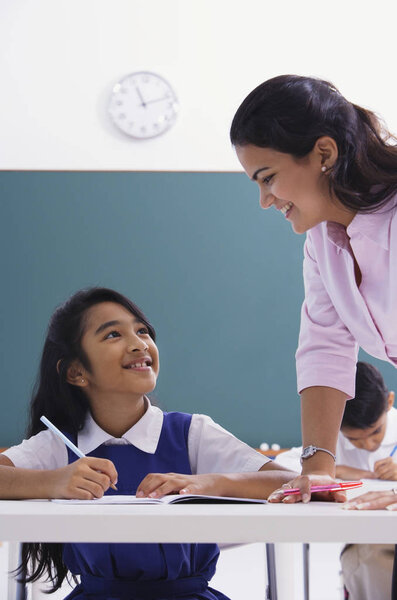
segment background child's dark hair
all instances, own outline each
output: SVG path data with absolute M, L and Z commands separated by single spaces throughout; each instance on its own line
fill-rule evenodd
M 386 387 L 382 376 L 378 369 L 372 365 L 364 362 L 357 362 L 356 387 L 355 398 L 347 401 L 342 421 L 341 428 L 345 427 L 363 429 L 373 426 L 376 422 L 387 409 L 388 391 Z
M 111 302 L 121 305 L 147 327 L 151 338 L 155 340 L 155 330 L 140 309 L 126 297 L 116 291 L 106 288 L 94 287 L 78 291 L 63 304 L 56 309 L 50 320 L 41 358 L 39 372 L 30 407 L 30 419 L 27 430 L 27 438 L 46 428 L 39 418 L 43 414 L 53 422 L 59 429 L 73 434 L 82 429 L 89 408 L 88 399 L 82 389 L 67 382 L 67 369 L 74 359 L 79 359 L 86 369 L 90 370 L 89 360 L 80 345 L 85 328 L 87 312 L 90 308 L 103 302 Z M 21 566 L 16 570 L 21 580 L 26 582 L 35 581 L 46 573 L 53 586 L 52 592 L 60 587 L 67 574 L 67 569 L 63 562 L 62 544 L 39 544 L 28 543 L 23 545 Z
M 257 87 L 246 97 L 235 114 L 230 131 L 231 142 L 235 146 L 253 145 L 289 154 L 298 159 L 306 156 L 313 148 L 318 138 L 328 136 L 334 139 L 338 148 L 338 158 L 327 174 L 330 193 L 349 209 L 361 212 L 374 210 L 386 203 L 397 190 L 397 148 L 395 138 L 384 129 L 374 113 L 346 100 L 332 83 L 320 79 L 293 75 L 281 75 L 268 80 Z

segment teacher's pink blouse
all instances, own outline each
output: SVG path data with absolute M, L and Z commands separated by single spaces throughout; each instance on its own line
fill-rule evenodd
M 311 386 L 326 386 L 338 389 L 353 397 L 355 392 L 355 375 L 358 347 L 362 347 L 370 355 L 397 365 L 397 204 L 393 200 L 385 207 L 373 214 L 357 214 L 347 228 L 332 222 L 324 222 L 309 230 L 305 243 L 303 268 L 305 289 L 305 298 L 302 308 L 299 344 L 296 356 L 298 391 Z M 358 289 L 355 279 L 352 250 L 362 273 L 362 281 Z

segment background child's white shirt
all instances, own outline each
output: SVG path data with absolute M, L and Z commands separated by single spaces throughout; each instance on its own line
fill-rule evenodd
M 337 459 L 337 464 L 349 466 L 365 470 L 373 471 L 375 463 L 379 460 L 388 457 L 397 443 L 397 409 L 393 407 L 387 412 L 387 422 L 385 435 L 378 449 L 373 452 L 357 448 L 341 433 L 339 433 L 336 453 Z M 394 457 L 397 461 L 397 450 Z
M 373 452 L 357 448 L 339 431 L 336 451 L 337 465 L 345 465 L 356 468 L 366 470 L 373 471 L 375 463 L 379 460 L 388 457 L 397 443 L 397 409 L 393 407 L 387 412 L 387 423 L 385 435 L 378 449 Z M 301 468 L 300 459 L 302 447 L 294 447 L 289 450 L 278 455 L 275 462 L 289 469 L 300 472 Z M 397 450 L 394 458 L 397 460 Z
M 270 460 L 228 432 L 206 415 L 193 414 L 188 436 L 188 451 L 192 474 L 209 473 L 256 472 Z M 83 429 L 78 435 L 78 446 L 85 455 L 102 444 L 132 444 L 148 453 L 155 453 L 163 425 L 163 412 L 148 402 L 148 407 L 142 418 L 120 438 L 113 438 L 98 426 L 89 413 Z M 54 469 L 66 466 L 68 462 L 67 452 L 65 444 L 49 430 L 45 430 L 17 445 L 11 447 L 3 453 L 19 468 L 44 469 Z

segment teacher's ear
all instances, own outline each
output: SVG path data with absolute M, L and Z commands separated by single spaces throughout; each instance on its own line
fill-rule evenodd
M 321 170 L 325 173 L 333 167 L 338 157 L 338 147 L 335 141 L 332 137 L 326 136 L 322 136 L 316 140 L 314 147 L 312 152 L 314 152 L 319 161 Z

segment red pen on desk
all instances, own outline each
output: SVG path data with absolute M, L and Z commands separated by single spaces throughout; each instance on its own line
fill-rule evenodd
M 342 482 L 328 485 L 324 485 L 312 486 L 310 492 L 334 491 L 342 491 L 357 488 L 362 486 L 364 482 L 358 481 L 351 481 L 349 482 Z M 288 488 L 283 490 L 283 495 L 293 495 L 300 494 L 301 490 L 298 488 L 294 488 L 288 489 Z

